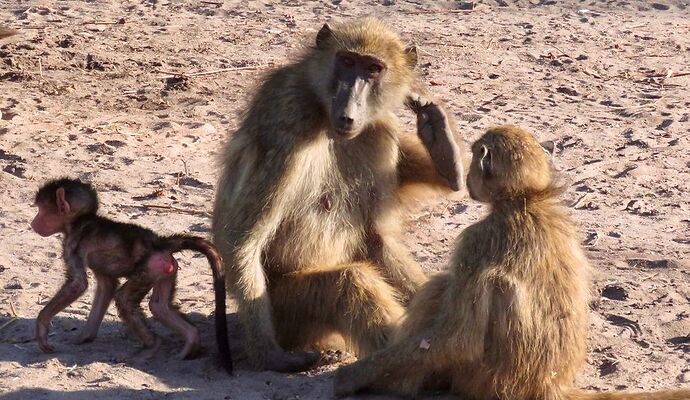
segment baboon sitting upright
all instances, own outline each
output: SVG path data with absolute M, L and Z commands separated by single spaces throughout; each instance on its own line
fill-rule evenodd
M 306 370 L 316 361 L 317 354 L 301 351 L 317 349 L 321 339 L 334 333 L 342 336 L 351 351 L 363 356 L 385 345 L 392 326 L 403 313 L 403 304 L 427 278 L 400 242 L 399 205 L 401 190 L 411 187 L 459 191 L 462 180 L 461 152 L 444 109 L 412 92 L 417 51 L 403 45 L 398 37 L 379 20 L 363 19 L 334 26 L 324 25 L 317 35 L 315 46 L 307 50 L 298 61 L 273 71 L 258 88 L 240 126 L 223 151 L 223 168 L 217 190 L 212 229 L 215 241 L 225 260 L 229 287 L 238 300 L 240 319 L 246 331 L 248 356 L 255 368 L 288 371 Z M 394 112 L 406 101 L 418 114 L 418 139 L 402 140 Z
M 451 260 L 449 272 L 436 275 L 413 298 L 402 325 L 389 346 L 365 359 L 339 369 L 336 374 L 335 389 L 337 395 L 347 395 L 363 389 L 371 389 L 413 396 L 431 379 L 435 384 L 447 380 L 453 393 L 478 400 L 690 400 L 690 390 L 669 391 L 654 393 L 587 393 L 572 387 L 576 372 L 586 358 L 586 348 L 589 276 L 590 267 L 582 251 L 575 229 L 558 197 L 561 190 L 555 182 L 550 158 L 532 135 L 518 128 L 509 126 L 491 129 L 472 146 L 473 156 L 467 179 L 467 188 L 472 199 L 491 204 L 491 214 L 462 232 Z

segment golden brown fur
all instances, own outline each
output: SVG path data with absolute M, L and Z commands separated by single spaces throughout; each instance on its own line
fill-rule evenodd
M 409 181 L 402 179 L 405 159 L 417 159 L 415 169 L 429 178 L 426 185 L 449 187 L 438 175 L 430 158 L 413 154 L 427 152 L 418 139 L 402 147 L 398 134 L 398 122 L 393 112 L 404 103 L 414 78 L 413 69 L 416 58 L 380 21 L 364 19 L 322 29 L 317 38 L 317 46 L 307 51 L 297 62 L 272 72 L 261 85 L 246 111 L 243 122 L 223 151 L 223 168 L 217 191 L 213 224 L 214 239 L 226 262 L 228 287 L 238 299 L 240 319 L 246 329 L 248 356 L 255 367 L 280 370 L 303 369 L 308 362 L 307 357 L 289 359 L 281 349 L 313 349 L 323 337 L 333 333 L 341 334 L 353 352 L 363 355 L 383 346 L 403 310 L 400 299 L 409 297 L 427 279 L 400 242 L 399 190 Z M 332 136 L 328 109 L 333 83 L 334 54 L 341 49 L 385 60 L 387 70 L 374 90 L 364 127 L 355 138 L 335 141 Z M 403 178 L 419 179 L 407 172 Z
M 337 394 L 344 395 L 368 388 L 413 396 L 432 378 L 443 377 L 450 385 L 450 391 L 479 400 L 582 400 L 587 399 L 688 400 L 690 391 L 673 391 L 650 394 L 606 393 L 585 393 L 572 388 L 575 375 L 586 357 L 586 316 L 588 308 L 589 265 L 578 242 L 574 227 L 557 197 L 558 192 L 549 158 L 531 134 L 515 127 L 500 127 L 490 130 L 473 145 L 473 156 L 467 182 L 470 195 L 476 200 L 491 203 L 493 209 L 487 217 L 466 229 L 460 236 L 447 273 L 437 274 L 417 293 L 393 342 L 386 348 L 337 372 L 335 388 Z

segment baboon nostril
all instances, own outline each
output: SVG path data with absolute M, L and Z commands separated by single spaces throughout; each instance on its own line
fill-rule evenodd
M 353 118 L 351 118 L 347 116 L 341 116 L 339 119 L 339 121 L 342 125 L 344 128 L 348 128 L 352 126 L 354 122 Z

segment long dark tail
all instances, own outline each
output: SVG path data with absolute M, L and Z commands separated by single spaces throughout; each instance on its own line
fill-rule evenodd
M 566 397 L 569 400 L 690 400 L 690 389 L 686 389 L 666 390 L 654 392 L 586 392 L 574 389 L 568 393 Z
M 232 375 L 233 369 L 232 357 L 228 338 L 226 312 L 226 294 L 223 264 L 221 256 L 214 244 L 207 240 L 200 237 L 185 235 L 173 235 L 165 238 L 172 252 L 176 252 L 184 250 L 190 250 L 197 251 L 205 255 L 211 267 L 213 279 L 213 283 L 215 298 L 215 324 L 217 344 L 219 351 L 222 365 L 227 372 Z

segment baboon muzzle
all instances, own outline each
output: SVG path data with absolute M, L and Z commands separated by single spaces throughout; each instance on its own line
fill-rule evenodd
M 343 138 L 351 139 L 358 135 L 362 127 L 366 114 L 366 100 L 368 96 L 370 88 L 370 84 L 365 80 L 354 76 L 352 80 L 346 78 L 339 82 L 332 102 L 331 123 L 335 131 Z

